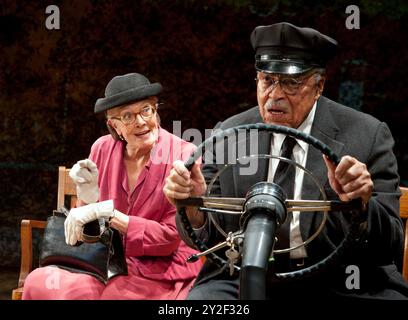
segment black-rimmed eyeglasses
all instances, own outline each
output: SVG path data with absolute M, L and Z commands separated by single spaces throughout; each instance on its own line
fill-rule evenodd
M 255 79 L 260 86 L 262 90 L 266 90 L 271 86 L 275 86 L 279 84 L 284 93 L 289 94 L 287 95 L 292 95 L 296 94 L 299 89 L 302 85 L 305 80 L 317 73 L 315 72 L 303 77 L 298 77 L 294 78 L 285 76 L 286 77 L 279 76 L 275 74 L 271 74 L 259 72 Z

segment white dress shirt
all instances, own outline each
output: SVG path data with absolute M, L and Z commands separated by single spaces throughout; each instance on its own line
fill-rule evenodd
M 290 227 L 290 246 L 292 247 L 302 243 L 303 241 L 300 231 L 299 224 L 299 212 L 294 211 Z M 295 161 L 305 167 L 306 163 L 309 144 L 301 140 L 296 139 L 297 143 L 294 147 L 293 152 L 294 161 Z M 282 145 L 286 135 L 282 134 L 273 133 L 273 137 L 271 140 L 271 155 L 280 155 Z M 294 194 L 294 199 L 301 200 L 301 194 L 304 172 L 301 168 L 296 167 Z M 296 129 L 304 133 L 310 134 L 316 110 L 316 101 L 309 114 L 302 124 Z M 271 159 L 269 163 L 268 177 L 268 181 L 273 181 L 274 175 L 278 165 L 279 161 L 278 159 Z M 290 252 L 291 259 L 295 259 L 307 257 L 306 247 L 302 247 Z

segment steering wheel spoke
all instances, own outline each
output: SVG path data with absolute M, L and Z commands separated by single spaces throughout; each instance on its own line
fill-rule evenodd
M 361 201 L 355 201 L 345 202 L 333 200 L 286 200 L 286 205 L 288 213 L 289 212 L 297 211 L 302 212 L 329 211 L 340 211 L 357 209 L 361 207 Z
M 322 211 L 326 211 L 330 210 L 331 206 L 331 201 L 327 200 L 317 200 L 319 201 L 311 200 L 286 200 L 285 202 L 287 209 L 288 212 L 298 211 L 301 212 L 309 212 Z
M 221 209 L 237 211 L 242 211 L 243 206 L 245 202 L 245 198 L 220 197 L 215 197 L 203 196 L 201 197 L 191 197 L 183 200 L 179 200 L 177 204 L 184 206 L 188 206 L 203 207 L 215 209 Z
M 203 197 L 191 197 L 177 202 L 179 206 L 194 207 L 199 207 L 201 211 L 205 212 L 209 209 L 219 209 L 221 210 L 215 210 L 221 213 L 239 214 L 243 213 L 243 208 L 246 198 L 220 197 L 201 196 Z M 345 202 L 334 200 L 297 200 L 287 199 L 285 202 L 288 212 L 298 211 L 301 212 L 330 211 L 341 211 L 358 209 L 361 205 L 361 201 L 354 200 L 349 202 Z M 207 212 L 215 212 L 214 210 L 211 210 Z

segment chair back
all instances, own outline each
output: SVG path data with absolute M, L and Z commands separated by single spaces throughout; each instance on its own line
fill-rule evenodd
M 69 174 L 70 169 L 63 166 L 59 166 L 58 181 L 57 209 L 58 209 L 65 205 L 68 209 L 76 207 L 77 196 L 76 193 L 76 186 Z
M 33 238 L 32 229 L 44 229 L 46 225 L 46 221 L 31 220 L 23 219 L 21 223 L 21 228 L 20 232 L 21 236 L 21 260 L 18 287 L 12 291 L 12 300 L 21 300 L 22 296 L 24 283 L 27 276 L 33 269 Z M 65 205 L 68 209 L 76 206 L 76 202 L 77 198 L 76 193 L 76 188 L 75 184 L 69 175 L 69 169 L 63 166 L 59 166 L 58 177 L 57 209 Z

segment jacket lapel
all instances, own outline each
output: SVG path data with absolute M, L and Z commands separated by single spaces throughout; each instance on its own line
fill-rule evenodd
M 328 104 L 328 98 L 321 97 L 318 101 L 315 116 L 312 127 L 311 135 L 324 143 L 339 156 L 343 150 L 344 144 L 335 140 L 339 130 L 331 114 Z M 327 173 L 327 169 L 322 156 L 322 153 L 312 146 L 309 146 L 307 158 L 306 167 L 317 179 L 323 187 L 328 183 Z M 302 188 L 302 199 L 306 200 L 321 199 L 320 191 L 309 175 L 305 173 Z M 308 239 L 313 220 L 316 219 L 316 224 L 320 223 L 321 215 L 317 215 L 314 213 L 309 213 L 305 212 L 300 214 L 300 228 L 303 239 Z
M 166 172 L 163 170 L 163 166 L 151 163 L 149 170 L 146 176 L 143 184 L 134 207 L 135 211 L 139 211 L 150 196 L 155 189 L 161 186 L 160 182 L 163 180 L 162 175 Z
M 107 166 L 108 170 L 106 170 L 108 176 L 106 180 L 108 186 L 107 190 L 109 190 L 109 199 L 115 199 L 115 201 L 119 201 L 120 197 L 122 193 L 122 177 L 124 168 L 123 167 L 123 156 L 124 144 L 120 141 L 116 141 L 113 145 L 112 149 L 109 151 L 110 155 L 109 161 L 112 162 Z M 116 206 L 120 205 L 117 202 L 115 205 Z
M 171 140 L 171 136 L 166 132 L 160 128 L 159 131 L 159 137 L 158 142 L 152 151 L 151 158 L 148 171 L 134 207 L 135 211 L 139 210 L 144 204 L 151 195 L 156 188 L 161 188 L 161 183 L 164 179 L 164 174 L 165 176 L 167 166 L 164 164 L 172 164 L 170 157 L 173 151 L 173 144 Z

